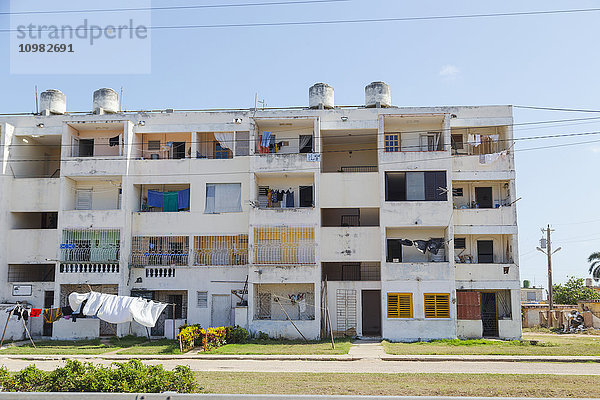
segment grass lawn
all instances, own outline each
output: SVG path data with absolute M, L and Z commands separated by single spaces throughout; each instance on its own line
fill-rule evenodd
M 171 339 L 161 339 L 148 342 L 140 343 L 124 350 L 118 352 L 119 355 L 173 355 L 182 354 L 180 351 L 178 342 L 175 342 Z
M 245 344 L 229 344 L 203 354 L 252 355 L 260 354 L 275 355 L 326 355 L 347 354 L 351 346 L 351 339 L 337 339 L 335 342 L 335 349 L 332 349 L 331 341 L 311 341 L 307 343 L 303 341 L 256 340 Z
M 525 333 L 522 341 L 494 341 L 482 339 L 476 340 L 443 340 L 428 342 L 406 343 L 395 343 L 383 342 L 385 350 L 388 354 L 403 355 L 428 354 L 439 355 L 540 355 L 581 356 L 600 356 L 600 336 L 586 335 L 586 336 L 538 334 L 532 333 Z M 529 344 L 529 340 L 538 340 L 538 345 Z
M 148 339 L 141 337 L 128 336 L 119 339 L 115 337 L 111 338 L 108 344 L 102 343 L 100 339 L 71 341 L 48 340 L 35 342 L 36 349 L 30 343 L 22 346 L 13 346 L 3 350 L 0 350 L 0 354 L 31 355 L 88 355 L 101 354 L 132 346 L 143 342 Z
M 597 376 L 547 375 L 465 374 L 361 374 L 339 373 L 296 373 L 222 372 L 197 372 L 197 381 L 205 393 L 256 394 L 296 394 L 319 395 L 387 395 L 410 396 L 465 396 L 516 397 L 600 397 L 600 387 Z

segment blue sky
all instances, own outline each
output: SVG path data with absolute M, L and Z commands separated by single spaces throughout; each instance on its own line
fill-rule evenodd
M 152 32 L 152 73 L 140 75 L 10 75 L 8 62 L 0 63 L 0 112 L 31 112 L 35 106 L 34 89 L 59 88 L 68 95 L 68 110 L 90 110 L 93 90 L 102 87 L 124 88 L 123 108 L 127 109 L 252 107 L 256 92 L 271 106 L 307 105 L 308 87 L 317 81 L 334 85 L 337 104 L 363 104 L 364 86 L 372 81 L 383 80 L 391 85 L 393 104 L 401 106 L 508 104 L 600 109 L 600 57 L 597 46 L 600 29 L 600 12 L 574 14 L 338 25 L 178 30 L 164 30 Z M 573 146 L 527 151 L 521 149 L 600 139 L 600 135 L 581 138 L 546 139 L 516 144 L 519 229 L 520 233 L 521 277 L 546 286 L 546 258 L 534 249 L 541 235 L 540 228 L 549 223 L 555 228 L 553 244 L 563 249 L 554 256 L 555 281 L 564 281 L 568 275 L 587 276 L 587 255 L 600 249 L 600 186 L 596 175 L 600 169 L 600 142 Z M 426 1 L 352 0 L 344 3 L 152 12 L 152 25 L 174 25 L 347 19 L 466 14 L 597 7 L 597 2 L 509 1 L 498 3 L 467 1 Z M 593 120 L 541 126 L 516 127 L 514 136 L 521 137 L 600 130 L 600 123 Z M 595 116 L 591 114 L 515 109 L 515 123 Z M 152 6 L 241 3 L 245 1 L 154 0 Z M 0 32 L 0 43 L 8 57 L 9 35 Z M 0 27 L 8 28 L 8 16 L 0 15 Z M 94 8 L 102 8 L 101 2 L 80 1 Z M 7 2 L 1 2 L 0 12 L 9 12 Z

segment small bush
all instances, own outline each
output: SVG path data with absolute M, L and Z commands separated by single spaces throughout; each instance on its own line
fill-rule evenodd
M 265 341 L 270 339 L 269 335 L 267 333 L 260 331 L 259 331 L 257 335 L 257 339 Z
M 225 338 L 227 344 L 231 344 L 246 343 L 248 339 L 249 335 L 248 331 L 241 327 L 236 325 L 235 327 L 227 327 L 226 336 L 226 340 Z
M 139 360 L 132 360 L 126 363 L 113 363 L 111 367 L 95 366 L 90 363 L 83 363 L 72 360 L 67 360 L 66 365 L 51 372 L 41 371 L 32 365 L 20 371 L 11 377 L 6 368 L 0 368 L 0 383 L 2 391 L 15 392 L 91 392 L 157 393 L 168 391 L 173 391 L 181 393 L 191 393 L 198 389 L 192 372 L 188 366 L 178 366 L 172 371 L 165 371 L 161 365 L 154 366 L 142 364 Z

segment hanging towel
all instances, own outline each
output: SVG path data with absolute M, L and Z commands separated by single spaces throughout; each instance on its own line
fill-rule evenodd
M 177 212 L 178 210 L 178 192 L 164 192 L 163 195 L 163 212 Z
M 134 320 L 142 325 L 146 327 L 154 327 L 160 315 L 166 307 L 168 305 L 163 303 L 158 303 L 151 301 L 147 301 L 141 298 L 136 298 L 129 304 L 129 309 Z
M 90 316 L 95 316 L 98 311 L 104 301 L 108 295 L 106 294 L 95 292 L 90 292 L 89 297 L 86 304 L 83 308 L 81 312 L 85 315 Z
M 287 192 L 286 204 L 286 208 L 294 208 L 294 193 L 293 191 L 289 191 L 289 193 Z
M 30 311 L 30 317 L 39 317 L 41 315 L 42 311 L 42 309 L 32 308 Z
M 178 208 L 179 210 L 183 209 L 190 208 L 190 189 L 186 189 L 178 192 Z
M 148 190 L 148 192 L 147 205 L 153 207 L 163 207 L 163 193 L 158 191 L 150 190 Z
M 264 130 L 262 134 L 261 147 L 266 148 L 268 148 L 271 141 L 271 132 L 265 131 Z
M 132 321 L 132 315 L 129 308 L 130 303 L 135 299 L 131 297 L 110 295 L 105 300 L 101 307 L 98 311 L 97 316 L 100 319 L 109 323 L 123 323 Z
M 90 294 L 91 293 L 87 293 L 79 294 L 81 293 L 72 292 L 69 296 L 68 298 L 69 304 L 72 310 L 78 310 L 84 301 L 88 299 Z
M 44 321 L 47 323 L 52 323 L 56 321 L 62 317 L 62 312 L 61 308 L 55 308 L 51 309 L 44 309 L 43 313 Z

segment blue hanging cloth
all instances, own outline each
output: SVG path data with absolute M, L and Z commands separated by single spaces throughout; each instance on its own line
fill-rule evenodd
M 186 189 L 178 192 L 178 209 L 180 210 L 188 208 L 190 208 L 190 189 Z
M 147 205 L 151 207 L 157 207 L 162 208 L 163 206 L 163 193 L 158 191 L 150 190 L 148 190 L 148 192 Z

